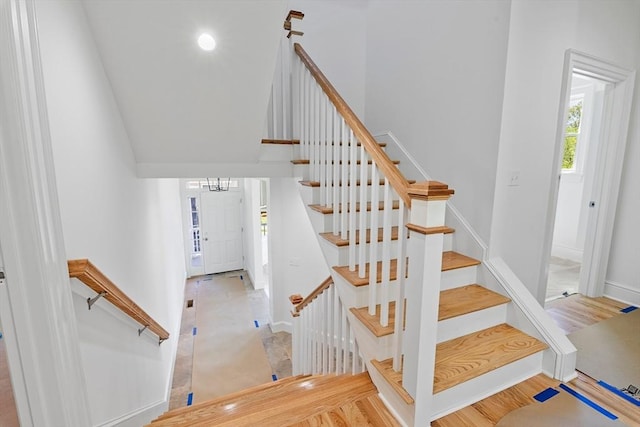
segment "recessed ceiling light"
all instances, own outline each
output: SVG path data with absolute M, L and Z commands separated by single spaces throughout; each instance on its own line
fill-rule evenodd
M 212 51 L 215 49 L 216 45 L 215 39 L 209 34 L 207 33 L 202 33 L 198 38 L 198 44 L 201 49 L 205 51 Z

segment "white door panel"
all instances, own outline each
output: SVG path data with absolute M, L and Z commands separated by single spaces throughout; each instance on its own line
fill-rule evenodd
M 233 192 L 212 192 L 201 194 L 202 225 L 201 230 L 203 240 L 202 245 L 204 260 L 205 274 L 210 274 L 234 270 L 243 268 L 242 251 L 242 226 L 241 193 Z

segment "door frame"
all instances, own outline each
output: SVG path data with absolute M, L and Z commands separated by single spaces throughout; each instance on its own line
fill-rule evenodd
M 636 70 L 629 70 L 591 55 L 569 48 L 565 53 L 564 68 L 556 134 L 556 139 L 550 188 L 542 261 L 540 267 L 540 276 L 545 284 L 539 287 L 538 301 L 544 301 L 547 287 L 548 269 L 551 253 L 559 188 L 559 178 L 561 174 L 566 115 L 571 93 L 571 81 L 573 72 L 612 84 L 612 88 L 605 97 L 601 138 L 594 174 L 594 183 L 592 200 L 597 204 L 589 216 L 582 265 L 590 265 L 589 273 L 581 280 L 582 292 L 591 297 L 603 295 L 611 245 L 625 150 L 626 148 Z
M 224 198 L 231 195 L 237 196 L 239 199 L 239 208 L 238 216 L 240 223 L 240 237 L 241 269 L 245 268 L 244 263 L 244 216 L 243 203 L 244 195 L 241 189 L 239 191 L 217 192 L 200 192 L 200 213 L 201 247 L 203 258 L 204 274 L 215 274 L 218 272 L 212 273 L 208 273 L 207 266 L 207 254 L 210 254 L 207 243 L 208 237 L 204 228 L 205 226 L 211 218 L 207 218 L 207 212 L 205 212 L 203 197 L 214 197 L 218 196 Z M 231 270 L 225 270 L 220 272 L 233 271 Z M 225 205 L 229 200 L 225 200 Z
M 0 65 L 0 201 L 0 239 L 7 278 L 3 288 L 2 324 L 12 329 L 12 340 L 7 342 L 7 352 L 18 413 L 22 425 L 50 425 L 83 426 L 91 425 L 84 374 L 80 367 L 82 363 L 65 253 L 48 119 L 48 115 L 37 32 L 36 5 L 33 0 L 10 0 L 0 2 L 0 51 L 4 52 Z

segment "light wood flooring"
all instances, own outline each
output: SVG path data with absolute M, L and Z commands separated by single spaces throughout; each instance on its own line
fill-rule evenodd
M 560 383 L 541 374 L 474 404 L 437 420 L 432 423 L 432 427 L 461 427 L 465 426 L 482 427 L 494 426 L 503 416 L 512 411 L 535 402 L 533 396 L 549 387 L 555 387 Z M 579 295 L 574 295 L 569 297 L 551 301 L 547 306 L 547 311 L 562 329 L 568 333 L 620 314 L 620 309 L 629 305 L 603 297 L 597 298 L 590 298 Z M 631 427 L 640 427 L 640 408 L 600 387 L 595 380 L 579 372 L 578 378 L 567 383 L 570 387 L 618 416 L 621 422 Z

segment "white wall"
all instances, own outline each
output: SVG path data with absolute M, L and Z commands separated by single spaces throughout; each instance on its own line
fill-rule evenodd
M 262 259 L 263 261 L 262 244 L 262 236 L 260 224 L 260 195 L 261 179 L 256 179 L 246 178 L 244 181 L 244 246 L 245 268 L 255 289 L 261 289 L 268 285 L 268 279 L 263 272 Z
M 331 274 L 319 245 L 318 239 L 307 216 L 304 206 L 298 192 L 298 183 L 296 178 L 269 178 L 269 247 L 270 279 L 269 287 L 271 320 L 271 327 L 275 330 L 289 330 L 291 322 L 291 305 L 288 299 L 291 294 L 298 294 L 307 295 Z
M 555 145 L 564 57 L 566 49 L 572 48 L 613 62 L 621 66 L 633 69 L 637 68 L 640 48 L 640 3 L 636 1 L 616 1 L 610 0 L 543 2 L 531 0 L 512 1 L 506 79 L 491 238 L 491 251 L 504 259 L 538 299 L 543 302 L 545 277 L 541 277 L 542 251 L 546 215 L 549 207 L 549 191 L 552 184 L 554 149 Z M 640 291 L 638 264 L 638 227 L 631 219 L 640 203 L 632 182 L 638 182 L 638 128 L 640 122 L 635 112 L 632 120 L 615 232 L 608 277 Z M 509 171 L 520 171 L 520 186 L 507 186 Z
M 506 58 L 510 1 L 402 1 L 372 0 L 369 5 L 367 22 L 366 107 L 366 125 L 373 133 L 391 131 L 433 179 L 444 181 L 457 192 L 451 200 L 484 240 L 488 240 L 491 220 Z
M 101 425 L 149 409 L 148 417 L 161 410 L 167 398 L 179 332 L 185 273 L 178 180 L 138 179 L 135 175 L 135 164 L 128 137 L 92 39 L 81 2 L 47 0 L 37 2 L 38 23 L 53 148 L 67 259 L 88 258 L 142 308 L 172 334 L 169 341 L 159 346 L 155 335 L 147 333 L 138 338 L 137 324 L 101 300 L 88 312 L 85 299 L 89 291 L 74 280 L 74 301 L 79 330 L 82 358 L 93 425 Z M 141 425 L 145 418 L 133 422 Z
M 289 0 L 290 9 L 301 11 L 305 14 L 303 21 L 293 20 L 293 27 L 304 32 L 303 37 L 294 37 L 294 42 L 299 42 L 360 119 L 364 121 L 365 107 L 365 79 L 366 53 L 365 49 L 367 28 L 366 23 L 367 0 Z

